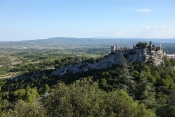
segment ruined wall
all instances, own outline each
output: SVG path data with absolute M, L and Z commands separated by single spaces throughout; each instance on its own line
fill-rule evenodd
M 175 59 L 175 54 L 166 54 L 167 58 L 171 59 L 171 58 Z

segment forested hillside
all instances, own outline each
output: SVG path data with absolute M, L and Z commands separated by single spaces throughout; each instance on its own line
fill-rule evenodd
M 175 0 L 0 0 L 0 117 L 175 117 Z
M 131 64 L 127 64 L 124 60 L 122 66 L 114 66 L 110 69 L 96 70 L 90 70 L 86 72 L 79 73 L 73 74 L 69 73 L 62 76 L 54 76 L 50 75 L 52 70 L 42 70 L 37 72 L 43 72 L 46 74 L 41 77 L 36 77 L 25 79 L 20 78 L 8 79 L 0 80 L 0 115 L 5 117 L 8 116 L 18 116 L 22 117 L 31 116 L 44 116 L 53 117 L 57 116 L 60 117 L 71 116 L 75 117 L 82 116 L 100 116 L 104 117 L 108 116 L 115 117 L 149 117 L 153 116 L 164 117 L 175 117 L 175 67 L 175 60 L 168 60 L 166 57 L 164 58 L 166 67 L 159 66 L 155 66 L 152 62 L 147 63 Z M 68 64 L 72 64 L 82 59 L 77 59 L 77 61 L 71 61 L 75 59 L 68 58 L 64 58 L 59 60 L 57 64 L 61 67 Z M 34 70 L 43 66 L 33 66 L 33 70 Z M 29 67 L 24 67 L 23 70 L 33 71 L 32 70 L 27 68 Z M 23 72 L 27 74 L 25 75 L 30 75 L 30 72 Z

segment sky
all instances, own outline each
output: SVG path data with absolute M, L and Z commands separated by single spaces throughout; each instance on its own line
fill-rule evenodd
M 175 0 L 0 0 L 0 41 L 17 41 L 22 40 L 45 39 L 55 37 L 64 37 L 87 38 L 170 38 L 175 39 Z

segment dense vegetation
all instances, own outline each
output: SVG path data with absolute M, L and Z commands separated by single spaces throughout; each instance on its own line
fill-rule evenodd
M 96 70 L 91 70 L 87 72 L 80 73 L 74 74 L 66 74 L 62 76 L 51 76 L 50 74 L 52 70 L 46 70 L 44 69 L 41 71 L 46 73 L 46 75 L 41 77 L 36 77 L 25 79 L 16 78 L 12 79 L 4 80 L 0 80 L 0 116 L 33 116 L 49 116 L 53 117 L 57 116 L 61 117 L 68 116 L 100 116 L 104 117 L 108 116 L 123 117 L 139 117 L 143 116 L 148 117 L 154 116 L 167 117 L 175 117 L 175 102 L 174 98 L 175 94 L 175 60 L 168 60 L 165 56 L 165 63 L 166 67 L 156 66 L 150 62 L 149 64 L 143 63 L 128 65 L 124 60 L 122 66 L 114 66 L 110 69 Z M 77 58 L 66 57 L 58 60 L 58 67 L 78 62 L 82 59 L 77 57 Z M 35 68 L 40 68 L 46 63 L 43 62 L 34 66 L 19 68 L 21 70 L 27 70 L 32 72 Z M 56 64 L 55 61 L 50 65 Z M 76 60 L 78 61 L 71 61 Z
M 166 67 L 156 66 L 150 61 L 147 63 L 139 63 L 127 64 L 124 59 L 122 66 L 114 66 L 110 69 L 92 70 L 85 72 L 73 74 L 69 73 L 62 76 L 52 76 L 51 73 L 54 69 L 66 66 L 66 65 L 73 64 L 84 61 L 92 62 L 96 58 L 103 57 L 109 53 L 110 48 L 104 48 L 109 46 L 89 48 L 81 45 L 79 48 L 64 46 L 68 49 L 54 49 L 58 47 L 56 45 L 51 49 L 44 49 L 46 45 L 42 45 L 43 49 L 25 49 L 21 46 L 17 49 L 8 49 L 0 48 L 0 78 L 13 77 L 13 79 L 0 79 L 0 116 L 5 117 L 60 117 L 84 117 L 88 116 L 90 117 L 94 116 L 107 117 L 105 116 L 116 117 L 175 117 L 175 60 L 164 58 Z M 174 45 L 173 45 L 168 48 L 166 47 L 163 49 L 170 53 L 175 53 Z M 146 43 L 141 43 L 136 46 L 143 48 L 147 47 Z M 43 74 L 45 75 L 32 77 L 32 74 L 38 74 Z M 25 78 L 25 76 L 30 76 L 30 78 Z
M 144 42 L 140 42 L 136 44 L 136 48 L 146 48 L 147 47 L 147 43 L 146 42 L 142 43 Z

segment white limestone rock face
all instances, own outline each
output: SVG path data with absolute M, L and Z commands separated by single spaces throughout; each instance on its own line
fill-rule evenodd
M 148 61 L 154 54 L 153 60 L 156 65 L 162 65 L 164 63 L 163 58 L 164 57 L 160 54 L 150 53 L 146 50 L 144 49 L 133 49 L 129 50 L 117 50 L 113 53 L 103 58 L 98 59 L 91 62 L 83 62 L 72 65 L 67 66 L 62 68 L 59 68 L 52 72 L 52 75 L 57 75 L 61 76 L 67 73 L 75 73 L 87 71 L 91 69 L 91 70 L 96 69 L 98 70 L 101 69 L 111 68 L 113 64 L 117 65 L 121 65 L 122 63 L 122 57 L 124 56 L 128 63 L 129 62 L 137 62 L 135 63 L 146 61 L 144 62 Z

